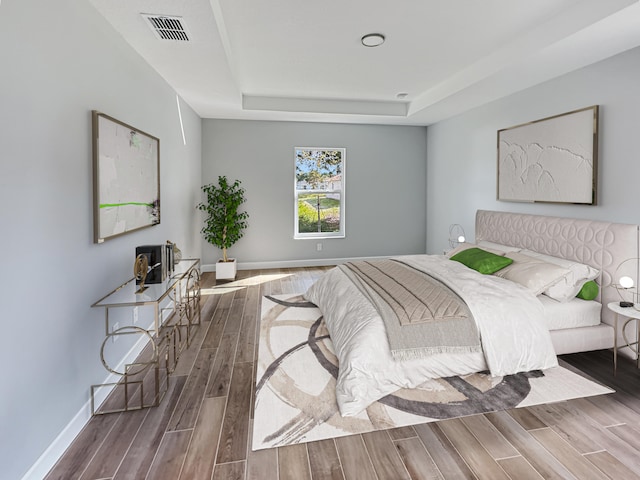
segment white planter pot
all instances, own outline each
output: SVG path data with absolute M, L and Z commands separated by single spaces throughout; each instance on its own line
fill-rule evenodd
M 216 265 L 216 280 L 231 280 L 235 279 L 236 275 L 237 267 L 236 259 L 231 259 L 226 263 L 219 259 Z

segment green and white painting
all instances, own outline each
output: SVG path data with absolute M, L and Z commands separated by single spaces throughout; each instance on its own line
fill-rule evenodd
M 93 111 L 94 203 L 94 239 L 96 243 L 101 243 L 105 240 L 119 235 L 160 223 L 159 149 L 159 139 L 97 111 Z

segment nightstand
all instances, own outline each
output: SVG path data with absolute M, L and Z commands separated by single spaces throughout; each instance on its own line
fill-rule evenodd
M 622 333 L 625 344 L 623 345 L 631 349 L 636 355 L 636 367 L 640 368 L 639 342 L 640 338 L 640 309 L 640 304 L 636 304 L 632 307 L 621 307 L 618 302 L 610 302 L 607 306 L 607 308 L 616 314 L 615 319 L 615 324 L 616 336 L 614 340 L 614 369 L 616 368 L 617 360 L 617 343 L 618 317 L 621 316 L 628 318 L 622 325 Z M 636 336 L 635 341 L 631 342 L 628 338 L 626 332 L 627 325 L 632 321 L 636 321 Z

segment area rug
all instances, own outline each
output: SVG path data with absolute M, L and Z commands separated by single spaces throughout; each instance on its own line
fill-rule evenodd
M 300 295 L 264 296 L 262 303 L 253 434 L 253 450 L 275 447 L 446 419 L 609 393 L 613 391 L 562 367 L 493 378 L 485 373 L 431 380 L 414 389 L 402 389 L 381 399 L 356 417 L 341 417 L 335 398 L 335 392 L 338 364 L 331 341 L 320 311 Z

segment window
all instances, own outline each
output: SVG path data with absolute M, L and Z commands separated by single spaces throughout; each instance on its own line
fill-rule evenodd
M 344 198 L 345 162 L 346 152 L 344 148 L 317 148 L 295 147 L 295 223 L 294 238 L 322 238 L 345 237 L 344 218 Z

